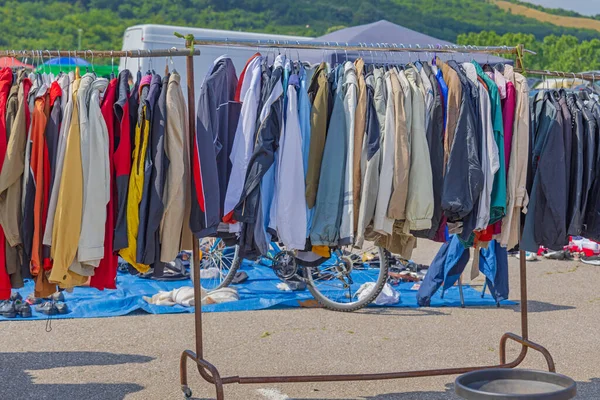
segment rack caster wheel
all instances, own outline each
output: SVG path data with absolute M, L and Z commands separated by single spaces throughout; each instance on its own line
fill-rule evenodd
M 184 393 L 184 399 L 190 399 L 192 396 L 192 392 L 190 388 L 186 386 L 184 386 L 183 385 L 182 390 Z

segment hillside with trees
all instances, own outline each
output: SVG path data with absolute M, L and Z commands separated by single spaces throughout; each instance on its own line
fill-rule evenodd
M 136 2 L 125 2 L 121 0 L 79 0 L 75 1 L 55 0 L 9 0 L 0 2 L 0 49 L 58 49 L 77 48 L 80 28 L 82 49 L 104 49 L 120 47 L 123 33 L 128 26 L 143 23 L 154 23 L 235 30 L 256 31 L 309 36 L 318 36 L 327 32 L 329 28 L 358 25 L 384 19 L 448 41 L 456 41 L 458 35 L 492 29 L 499 34 L 526 32 L 532 34 L 541 41 L 545 36 L 570 34 L 584 41 L 598 36 L 596 31 L 562 27 L 502 11 L 492 0 L 347 0 L 343 2 L 324 0 L 147 0 Z

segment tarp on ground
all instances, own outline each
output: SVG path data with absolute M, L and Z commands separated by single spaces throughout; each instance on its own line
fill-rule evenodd
M 194 311 L 194 307 L 152 305 L 143 300 L 143 296 L 151 296 L 159 291 L 170 291 L 180 287 L 193 285 L 191 280 L 177 281 L 157 281 L 139 278 L 128 274 L 119 272 L 117 279 L 117 289 L 100 291 L 89 287 L 77 287 L 70 293 L 65 292 L 65 299 L 70 311 L 64 315 L 55 316 L 51 318 L 88 318 L 122 316 L 141 310 L 151 314 L 190 313 Z M 249 278 L 245 283 L 231 286 L 238 290 L 240 301 L 202 306 L 203 312 L 248 311 L 292 307 L 316 307 L 316 303 L 308 290 L 292 292 L 279 290 L 276 286 L 281 282 L 270 268 L 245 261 L 241 269 L 248 274 Z M 482 298 L 481 293 L 468 286 L 463 286 L 464 299 L 467 306 L 481 306 L 496 307 L 496 303 L 488 293 Z M 416 299 L 417 290 L 414 283 L 404 283 L 394 287 L 401 295 L 400 302 L 392 307 L 418 307 Z M 460 307 L 459 287 L 451 287 L 444 294 L 442 299 L 439 292 L 432 298 L 431 307 Z M 33 291 L 34 282 L 29 280 L 19 292 L 24 298 Z M 33 310 L 33 317 L 25 320 L 45 319 L 49 317 Z M 508 301 L 501 304 L 516 304 Z M 7 319 L 0 316 L 0 321 Z

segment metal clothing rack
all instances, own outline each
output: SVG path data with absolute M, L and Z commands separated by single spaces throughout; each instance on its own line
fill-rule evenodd
M 192 360 L 196 365 L 199 373 L 203 379 L 215 387 L 217 400 L 224 400 L 224 385 L 234 383 L 245 384 L 329 382 L 381 380 L 463 374 L 471 371 L 492 368 L 514 368 L 523 363 L 529 348 L 539 352 L 544 356 L 549 371 L 555 372 L 554 360 L 547 349 L 529 339 L 528 318 L 528 301 L 525 252 L 520 250 L 520 290 L 521 334 L 506 333 L 501 337 L 499 351 L 500 363 L 496 365 L 482 366 L 467 366 L 454 368 L 378 373 L 305 375 L 285 376 L 234 376 L 222 377 L 217 367 L 204 358 L 204 353 L 200 277 L 200 256 L 198 240 L 193 240 L 193 252 L 194 294 L 196 299 L 195 320 L 195 351 L 185 350 L 180 357 L 180 384 L 186 398 L 191 397 L 191 391 L 188 386 L 187 361 Z M 424 48 L 394 44 L 382 44 L 370 45 L 362 43 L 345 44 L 309 41 L 296 43 L 271 41 L 265 42 L 253 40 L 237 40 L 206 38 L 195 39 L 192 35 L 179 36 L 186 39 L 186 47 L 192 50 L 198 45 L 255 47 L 305 49 L 375 51 L 380 52 L 433 52 L 456 53 L 480 53 L 517 54 L 516 67 L 522 70 L 521 56 L 525 53 L 536 54 L 524 49 L 522 45 L 515 47 L 494 47 L 458 46 L 452 47 Z M 189 130 L 193 141 L 195 129 L 194 76 L 193 54 L 187 56 L 187 70 Z M 521 345 L 520 353 L 512 362 L 506 362 L 506 345 L 509 340 L 516 342 Z

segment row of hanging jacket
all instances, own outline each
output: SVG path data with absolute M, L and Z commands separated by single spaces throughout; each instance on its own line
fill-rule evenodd
M 569 92 L 562 90 L 541 91 L 531 98 L 531 144 L 530 165 L 527 183 L 530 200 L 524 226 L 521 247 L 529 251 L 536 251 L 540 245 L 556 250 L 562 250 L 569 242 L 569 236 L 582 236 L 595 240 L 600 240 L 600 181 L 597 169 L 600 164 L 600 107 L 597 96 L 590 95 L 587 91 Z
M 227 56 L 216 59 L 199 93 L 196 139 L 193 145 L 193 175 L 191 229 L 198 236 L 237 234 L 242 256 L 251 258 L 267 253 L 270 240 L 279 240 L 289 249 L 308 251 L 327 256 L 329 247 L 348 245 L 361 246 L 367 239 L 409 259 L 418 237 L 444 241 L 446 226 L 458 234 L 463 246 L 489 242 L 495 237 L 503 247 L 517 244 L 521 209 L 527 205 L 526 181 L 529 144 L 529 90 L 525 78 L 508 65 L 491 66 L 451 61 L 418 62 L 402 66 L 382 65 L 365 65 L 362 59 L 333 66 L 323 62 L 312 70 L 282 55 L 277 56 L 271 66 L 261 54 L 255 54 L 248 62 L 238 78 L 232 62 Z
M 118 254 L 142 273 L 151 268 L 160 275 L 162 263 L 174 260 L 184 243 L 191 248 L 191 235 L 184 220 L 189 220 L 189 142 L 186 106 L 180 84 L 180 77 L 175 71 L 164 77 L 151 73 L 144 76 L 139 71 L 134 86 L 131 73 L 126 69 L 109 81 L 94 74 L 62 73 L 57 78 L 4 68 L 0 72 L 0 153 L 0 179 L 0 299 L 8 299 L 12 288 L 23 287 L 23 278 L 34 277 L 36 297 L 45 297 L 55 292 L 58 284 L 62 289 L 85 284 L 101 289 L 115 287 Z

